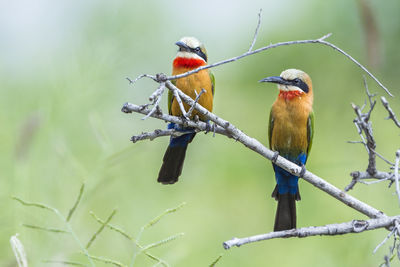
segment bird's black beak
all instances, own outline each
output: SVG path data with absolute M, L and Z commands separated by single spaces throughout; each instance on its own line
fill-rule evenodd
M 259 82 L 268 82 L 280 84 L 285 85 L 290 85 L 292 84 L 288 81 L 279 76 L 272 76 L 270 77 L 269 77 L 259 80 Z
M 184 42 L 180 41 L 176 42 L 175 44 L 183 50 L 188 51 L 186 50 L 190 50 L 189 46 L 187 46 Z

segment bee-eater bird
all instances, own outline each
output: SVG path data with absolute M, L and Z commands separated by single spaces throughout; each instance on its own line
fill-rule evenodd
M 269 122 L 268 133 L 270 147 L 273 151 L 277 151 L 280 155 L 293 162 L 304 167 L 308 158 L 312 144 L 314 118 L 312 109 L 313 99 L 312 81 L 306 73 L 300 70 L 294 69 L 289 69 L 282 72 L 280 76 L 275 76 L 264 78 L 259 82 L 269 82 L 278 84 L 279 94 L 271 109 Z M 271 196 L 278 200 L 278 205 L 275 218 L 274 231 L 286 230 L 296 228 L 296 206 L 295 201 L 300 199 L 300 195 L 298 185 L 298 177 L 273 164 L 273 167 L 277 184 Z
M 163 158 L 163 163 L 159 172 L 158 181 L 163 184 L 172 184 L 177 182 L 182 170 L 188 144 L 193 140 L 195 133 L 184 134 L 178 137 L 171 137 L 169 145 Z M 213 74 L 207 69 L 173 81 L 174 85 L 187 95 L 194 99 L 204 88 L 205 92 L 199 98 L 198 103 L 211 112 L 213 107 L 213 99 L 215 87 L 215 80 Z M 203 44 L 193 37 L 182 37 L 176 44 L 179 48 L 176 56 L 173 62 L 173 66 L 172 75 L 176 75 L 181 74 L 207 64 L 207 53 Z M 178 104 L 171 91 L 169 91 L 168 98 L 168 109 L 170 115 L 178 116 L 182 116 L 182 112 Z M 170 123 L 167 128 L 173 128 L 179 131 L 189 131 L 194 129 L 186 128 Z M 206 119 L 194 109 L 191 115 L 191 119 L 197 115 L 201 121 Z M 190 107 L 184 102 L 184 107 L 187 113 Z

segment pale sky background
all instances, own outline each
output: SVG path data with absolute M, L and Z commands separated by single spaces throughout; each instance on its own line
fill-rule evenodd
M 127 5 L 125 1 L 90 1 L 17 0 L 13 1 L 0 1 L 0 66 L 10 74 L 17 72 L 23 74 L 30 69 L 53 60 L 61 54 L 76 49 L 85 42 L 84 27 L 90 20 L 92 15 L 98 8 L 105 7 L 111 19 L 119 13 Z M 143 14 L 151 14 L 156 10 L 162 25 L 162 29 L 156 29 L 157 35 L 148 34 L 144 36 L 136 31 L 139 25 L 132 25 L 131 35 L 138 34 L 137 43 L 156 42 L 168 44 L 184 35 L 193 35 L 207 38 L 209 48 L 211 39 L 217 41 L 210 46 L 217 51 L 225 50 L 231 56 L 238 40 L 248 40 L 249 44 L 255 29 L 259 9 L 263 7 L 263 14 L 261 31 L 264 35 L 275 26 L 282 23 L 290 25 L 308 5 L 289 0 L 279 1 L 218 1 L 206 0 L 201 2 L 195 1 L 140 1 L 129 5 L 133 17 L 142 16 L 138 23 L 148 24 L 153 22 L 152 15 L 143 18 Z M 132 48 L 133 53 L 140 52 Z M 224 59 L 213 55 L 215 59 Z M 207 9 L 206 15 L 201 11 Z M 170 47 L 164 49 L 169 52 Z M 158 32 L 163 32 L 162 37 Z

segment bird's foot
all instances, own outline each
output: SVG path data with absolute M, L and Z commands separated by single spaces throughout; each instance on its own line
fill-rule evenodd
M 199 116 L 198 115 L 194 115 L 193 120 L 194 121 L 197 123 L 198 121 L 199 123 Z
M 301 166 L 301 170 L 299 174 L 299 177 L 302 178 L 305 174 L 307 170 L 306 169 L 305 165 L 303 163 Z
M 279 152 L 278 151 L 274 151 L 274 155 L 272 156 L 271 161 L 274 163 L 276 163 L 277 159 L 279 155 Z

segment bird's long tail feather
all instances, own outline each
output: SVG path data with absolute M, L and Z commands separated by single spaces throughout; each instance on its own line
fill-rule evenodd
M 194 139 L 195 133 L 191 133 L 176 137 L 171 137 L 170 143 L 164 155 L 163 159 L 163 163 L 159 172 L 157 181 L 163 184 L 173 184 L 178 181 L 178 177 L 181 175 L 186 153 L 187 147 L 189 143 Z
M 300 199 L 300 193 L 293 194 L 287 193 L 283 194 L 279 194 L 277 185 L 272 194 L 272 195 L 278 202 L 275 218 L 274 231 L 279 231 L 291 229 L 296 228 L 296 200 Z

